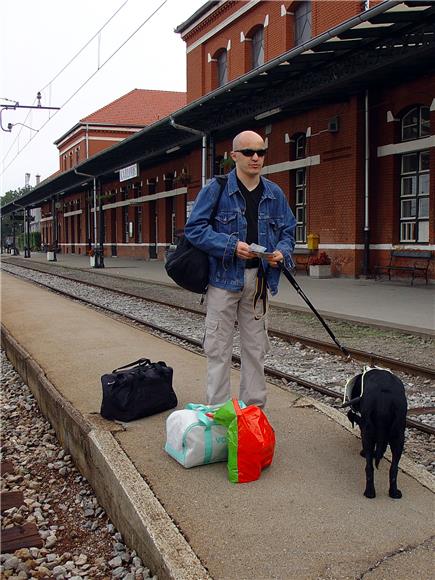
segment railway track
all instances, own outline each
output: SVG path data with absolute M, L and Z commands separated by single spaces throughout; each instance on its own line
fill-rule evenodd
M 201 341 L 183 334 L 151 322 L 146 322 L 136 316 L 108 306 L 103 306 L 92 300 L 80 297 L 71 292 L 52 287 L 39 281 L 36 283 L 51 290 L 94 307 L 97 307 L 114 315 L 128 320 L 136 325 L 149 328 L 156 332 L 176 339 L 197 348 L 202 348 Z M 267 375 L 285 384 L 293 383 L 336 400 L 342 400 L 342 394 L 330 388 L 266 365 L 265 370 Z M 409 374 L 418 374 L 422 376 L 434 378 L 435 374 L 432 369 L 404 363 L 400 370 Z M 435 427 L 407 417 L 407 426 L 432 435 L 435 434 Z M 295 337 L 288 333 L 281 332 L 274 333 L 282 340 L 303 342 L 305 337 Z M 435 414 L 435 407 L 425 407 L 423 408 L 414 408 L 409 414 L 417 415 L 422 414 Z M 365 356 L 364 361 L 374 364 L 373 354 L 357 351 L 360 356 Z M 377 356 L 376 363 L 390 368 L 388 361 L 385 357 Z M 108 291 L 107 287 L 91 283 L 80 281 L 80 284 Z M 117 290 L 109 290 L 125 297 L 144 298 Z M 325 344 L 321 341 L 314 341 L 310 339 L 305 343 L 312 348 L 322 348 L 315 346 L 318 342 Z M 178 307 L 158 300 L 152 301 L 163 306 L 178 309 Z M 184 310 L 197 314 L 203 315 L 203 312 L 189 308 L 184 308 Z M 240 364 L 240 356 L 233 354 L 233 363 Z M 332 345 L 328 345 L 328 352 L 340 354 L 334 351 Z M 60 277 L 54 274 L 43 272 L 49 276 Z M 400 361 L 393 361 L 398 365 L 393 368 L 398 369 Z M 70 281 L 71 277 L 59 276 Z M 269 329 L 269 335 L 275 332 Z
M 415 376 L 420 376 L 435 380 L 435 369 L 385 356 L 377 353 L 365 351 L 345 346 L 352 359 L 374 366 L 380 366 Z M 298 343 L 307 347 L 339 356 L 345 357 L 339 348 L 333 343 L 269 327 L 268 332 L 269 336 L 274 336 L 282 340 L 293 344 Z M 21 263 L 18 267 L 39 272 L 67 280 L 72 280 L 96 288 L 105 290 L 109 289 L 105 285 L 81 280 L 70 275 L 66 275 L 49 273 L 45 270 L 27 266 L 22 266 Z M 205 316 L 204 310 L 197 309 L 181 305 L 174 305 L 163 300 L 147 297 L 146 300 L 165 307 L 183 311 L 201 316 Z M 122 296 L 143 299 L 144 297 L 136 293 L 132 293 L 110 288 L 110 291 L 118 294 Z

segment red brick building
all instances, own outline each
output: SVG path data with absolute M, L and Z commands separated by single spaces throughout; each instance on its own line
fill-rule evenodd
M 106 255 L 127 255 L 145 259 L 163 257 L 177 230 L 182 229 L 201 184 L 216 173 L 229 171 L 232 136 L 245 129 L 257 130 L 269 144 L 263 173 L 282 187 L 297 218 L 296 258 L 304 263 L 313 236 L 319 239 L 319 250 L 330 254 L 335 275 L 357 276 L 372 273 L 374 265 L 385 262 L 393 247 L 434 252 L 435 160 L 435 8 L 431 2 L 371 1 L 225 1 L 209 1 L 176 29 L 187 45 L 187 104 L 173 106 L 156 119 L 133 117 L 124 97 L 81 121 L 57 142 L 63 174 L 41 184 L 29 199 L 33 204 L 44 195 L 49 201 L 41 207 L 47 220 L 42 237 L 49 244 L 56 238 L 63 252 L 85 252 L 88 242 L 101 244 Z M 82 157 L 87 131 L 94 139 L 88 158 Z M 102 152 L 107 137 L 125 140 Z M 73 172 L 77 162 L 77 171 L 96 177 L 86 181 Z M 75 225 L 67 220 L 77 215 Z

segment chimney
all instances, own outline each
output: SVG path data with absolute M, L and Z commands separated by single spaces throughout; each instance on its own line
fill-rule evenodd
M 25 173 L 25 187 L 29 187 L 30 183 L 30 178 L 31 174 L 29 173 Z
M 41 176 L 37 174 L 35 177 L 36 182 L 36 186 L 39 185 L 41 178 Z

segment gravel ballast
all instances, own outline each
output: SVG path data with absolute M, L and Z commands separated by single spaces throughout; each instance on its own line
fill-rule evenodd
M 156 579 L 134 551 L 124 544 L 121 534 L 117 531 L 98 502 L 89 484 L 75 468 L 71 457 L 61 448 L 54 431 L 41 414 L 33 396 L 1 350 L 2 391 L 1 395 L 2 417 L 2 461 L 14 464 L 14 472 L 1 477 L 1 491 L 23 491 L 25 505 L 3 512 L 2 529 L 34 521 L 43 541 L 43 548 L 23 548 L 12 554 L 0 554 L 0 578 L 20 579 L 31 578 L 81 579 L 116 578 L 129 580 Z

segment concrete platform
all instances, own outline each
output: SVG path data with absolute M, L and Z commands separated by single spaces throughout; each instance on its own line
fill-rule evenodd
M 324 279 L 315 279 L 298 272 L 296 278 L 297 282 L 318 311 L 324 316 L 343 318 L 377 326 L 400 329 L 435 336 L 435 284 L 425 284 L 424 280 L 418 278 L 411 287 L 409 279 L 382 280 L 338 278 Z M 93 273 L 159 282 L 175 286 L 166 273 L 163 262 L 156 260 L 147 261 L 128 258 L 106 257 L 104 269 L 92 269 Z M 24 262 L 30 263 L 34 261 L 71 268 L 91 269 L 88 256 L 72 254 L 58 254 L 58 262 L 47 262 L 46 254 L 33 252 L 31 258 L 17 257 Z M 278 295 L 273 298 L 272 303 L 284 305 L 298 310 L 310 311 L 306 304 L 282 275 Z M 2 259 L 10 259 L 10 254 L 3 254 Z
M 403 456 L 398 481 L 404 497 L 399 501 L 387 497 L 389 463 L 384 459 L 376 475 L 377 499 L 364 499 L 364 463 L 359 455 L 360 443 L 341 414 L 307 398 L 294 396 L 270 384 L 267 414 L 277 434 L 275 461 L 257 482 L 241 485 L 228 483 L 225 463 L 185 470 L 164 452 L 166 413 L 122 425 L 103 420 L 98 414 L 101 400 L 100 375 L 141 356 L 165 361 L 174 368 L 174 385 L 181 409 L 187 402 L 202 402 L 204 390 L 205 358 L 190 352 L 14 277 L 3 273 L 3 344 L 6 352 L 35 395 L 65 446 L 71 451 L 77 465 L 92 484 L 103 507 L 128 541 L 162 578 L 194 580 L 211 577 L 219 580 L 242 579 L 309 579 L 374 578 L 395 579 L 415 577 L 422 580 L 432 578 L 430 537 L 434 534 L 434 479 Z M 238 385 L 238 371 L 232 371 L 233 387 Z

